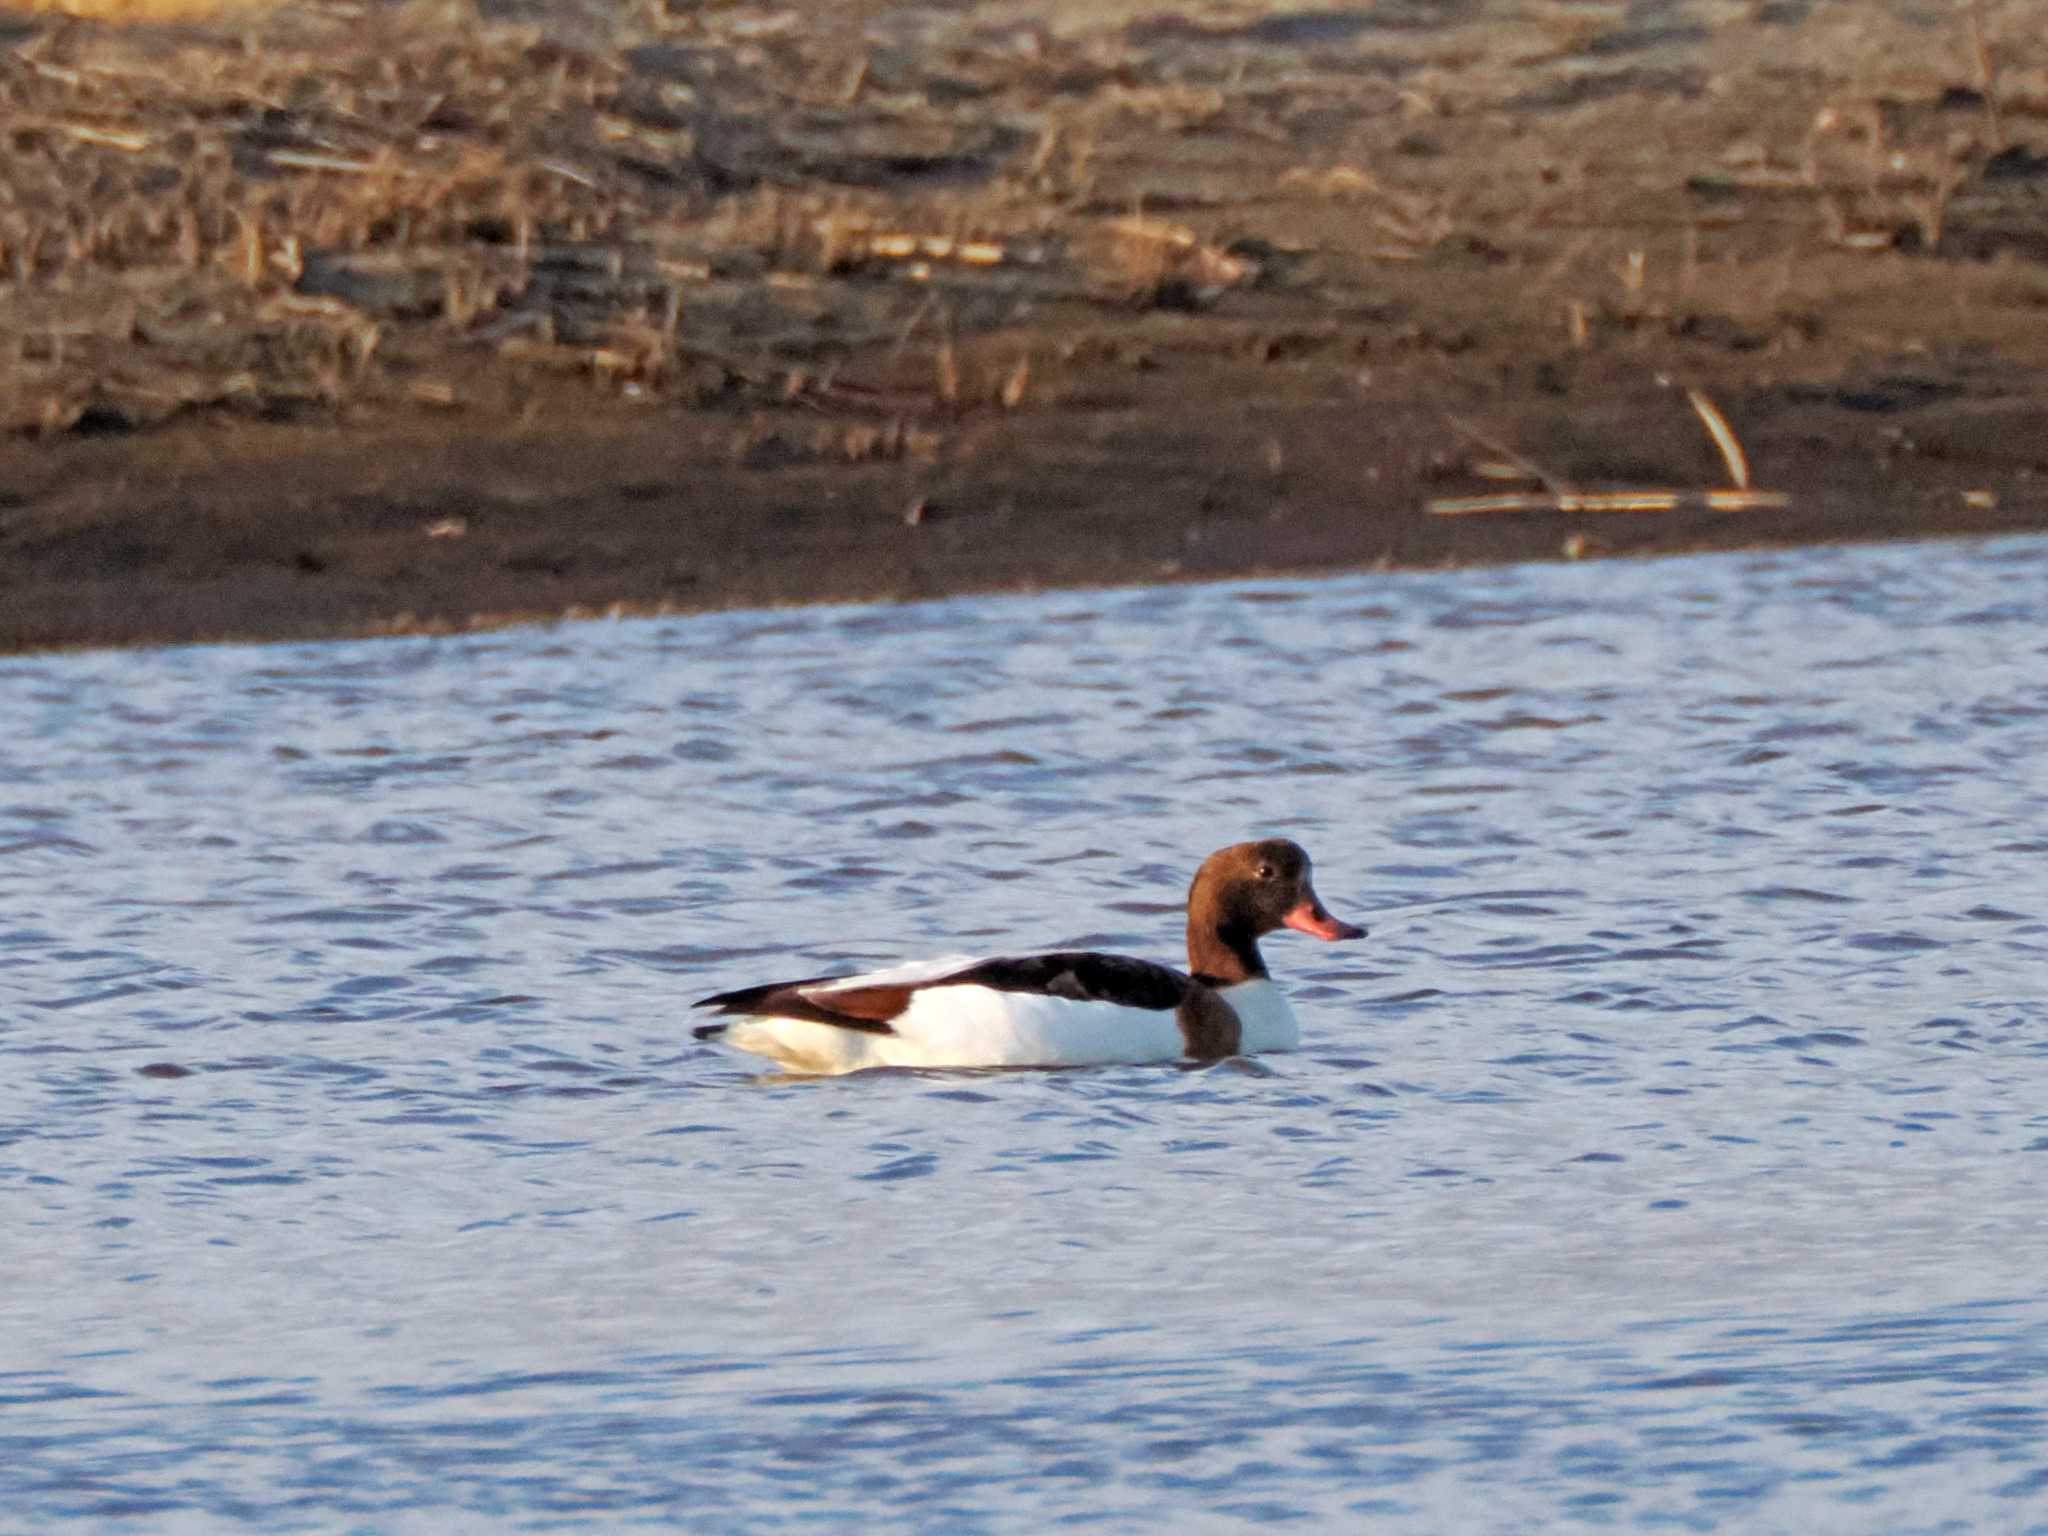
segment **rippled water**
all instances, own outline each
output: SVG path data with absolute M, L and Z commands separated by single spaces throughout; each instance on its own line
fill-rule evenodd
M 1284 1520 L 1318 1528 L 2048 1531 L 2048 541 L 2024 540 L 713 616 L 448 639 L 39 657 L 0 662 L 0 1324 L 0 1528 L 488 1531 L 505 1529 L 1222 1530 Z M 690 996 L 776 975 L 947 949 L 1090 944 L 1177 960 L 1182 885 L 1209 846 L 1268 830 L 1306 841 L 1330 906 L 1375 928 L 1356 946 L 1277 937 L 1267 951 L 1304 1017 L 1305 1051 L 1195 1071 L 1171 1067 L 778 1081 L 686 1034 Z

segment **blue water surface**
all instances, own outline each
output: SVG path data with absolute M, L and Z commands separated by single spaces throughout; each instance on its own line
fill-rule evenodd
M 1238 1529 L 2048 1532 L 2048 541 L 2024 539 L 711 615 L 428 639 L 35 656 L 0 663 L 0 1530 L 1226 1531 Z M 1331 908 L 1374 928 L 1363 944 L 1268 943 L 1306 1026 L 1302 1052 L 1214 1066 L 780 1080 L 689 1035 L 689 998 L 747 982 L 938 952 L 1089 944 L 1177 961 L 1184 883 L 1211 846 L 1266 832 L 1302 839 Z

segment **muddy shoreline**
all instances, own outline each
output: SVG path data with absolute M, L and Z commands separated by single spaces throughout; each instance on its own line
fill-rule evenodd
M 12 155 L 0 238 L 0 649 L 439 630 L 531 618 L 1353 568 L 1463 564 L 2048 528 L 2048 60 L 2017 6 L 1527 5 L 1511 21 L 1463 4 L 1182 7 L 1041 2 L 977 7 L 657 5 L 625 17 L 349 6 L 180 28 L 121 29 L 27 17 L 0 31 Z M 1747 472 L 1749 504 L 1714 506 Z M 1596 510 L 1618 494 L 1661 510 Z

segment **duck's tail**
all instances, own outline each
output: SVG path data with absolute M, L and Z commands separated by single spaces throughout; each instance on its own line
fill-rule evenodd
M 732 1021 L 745 1018 L 752 1014 L 772 996 L 790 986 L 799 984 L 778 983 L 729 991 L 696 999 L 690 1006 L 695 1009 L 711 1009 Z M 693 1038 L 701 1041 L 717 1038 L 731 1029 L 731 1022 L 717 1022 L 696 1026 L 692 1030 Z

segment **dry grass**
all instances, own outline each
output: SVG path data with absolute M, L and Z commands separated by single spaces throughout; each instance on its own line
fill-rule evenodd
M 1110 222 L 1099 270 L 1111 288 L 1141 305 L 1197 309 L 1211 304 L 1227 290 L 1251 281 L 1257 274 L 1257 264 L 1202 240 L 1192 228 L 1153 218 L 1135 215 Z
M 281 0 L 0 0 L 0 10 L 35 15 L 53 15 L 113 23 L 146 24 L 210 19 L 228 14 L 251 14 L 275 9 Z
M 114 287 L 158 351 L 152 362 L 197 376 L 181 394 L 137 382 L 103 355 L 120 347 L 75 348 L 41 380 L 12 380 L 18 398 L 44 385 L 70 404 L 20 402 L 37 428 L 91 407 L 147 421 L 246 376 L 241 395 L 326 399 L 364 379 L 370 350 L 354 345 L 354 365 L 341 374 L 291 340 L 306 318 L 277 306 L 281 295 L 320 301 L 348 318 L 320 324 L 355 337 L 428 315 L 465 334 L 536 297 L 535 310 L 574 312 L 557 294 L 607 288 L 596 307 L 605 323 L 660 303 L 658 278 L 601 265 L 594 278 L 557 250 L 659 230 L 703 201 L 703 177 L 691 161 L 633 176 L 614 125 L 632 110 L 617 61 L 556 46 L 525 29 L 489 26 L 461 5 L 346 13 L 297 8 L 263 22 L 258 47 L 232 32 L 35 34 L 0 68 L 0 108 L 12 130 L 0 205 L 0 267 L 13 281 L 0 306 L 27 336 L 60 332 Z M 215 315 L 196 331 L 182 316 Z
M 1623 8 L 1532 4 L 1508 20 L 1347 32 L 1349 11 L 1044 1 L 1048 21 L 989 27 L 935 6 L 939 40 L 912 56 L 874 44 L 857 13 L 816 0 L 779 13 L 648 1 L 562 34 L 484 20 L 470 0 L 361 5 L 333 0 L 57 0 L 63 10 L 142 22 L 234 8 L 222 25 L 161 29 L 36 23 L 0 62 L 0 429 L 141 423 L 209 404 L 283 414 L 348 398 L 416 402 L 423 378 L 458 403 L 479 396 L 464 368 L 580 373 L 604 391 L 720 403 L 739 393 L 802 408 L 847 387 L 839 361 L 863 350 L 883 359 L 873 383 L 947 413 L 1013 409 L 1050 386 L 1023 358 L 1061 356 L 1060 335 L 974 340 L 1019 322 L 1084 334 L 1096 314 L 1137 326 L 1152 311 L 1217 312 L 1268 300 L 1307 315 L 1369 309 L 1400 283 L 1413 346 L 1453 352 L 1481 333 L 1588 358 L 1696 322 L 1715 260 L 1809 268 L 1818 253 L 1977 250 L 2026 189 L 2001 192 L 1985 176 L 1992 156 L 2040 140 L 2048 80 L 2021 0 L 1967 0 L 1947 32 L 1905 29 L 1884 6 L 1818 6 L 1795 28 L 1765 28 L 1704 0 L 1673 0 L 1697 25 L 1660 31 Z M 1754 279 L 1741 283 L 1761 346 L 1795 345 Z M 1671 142 L 1647 174 L 1640 148 L 1651 116 Z M 929 357 L 905 345 L 939 314 L 947 337 Z

